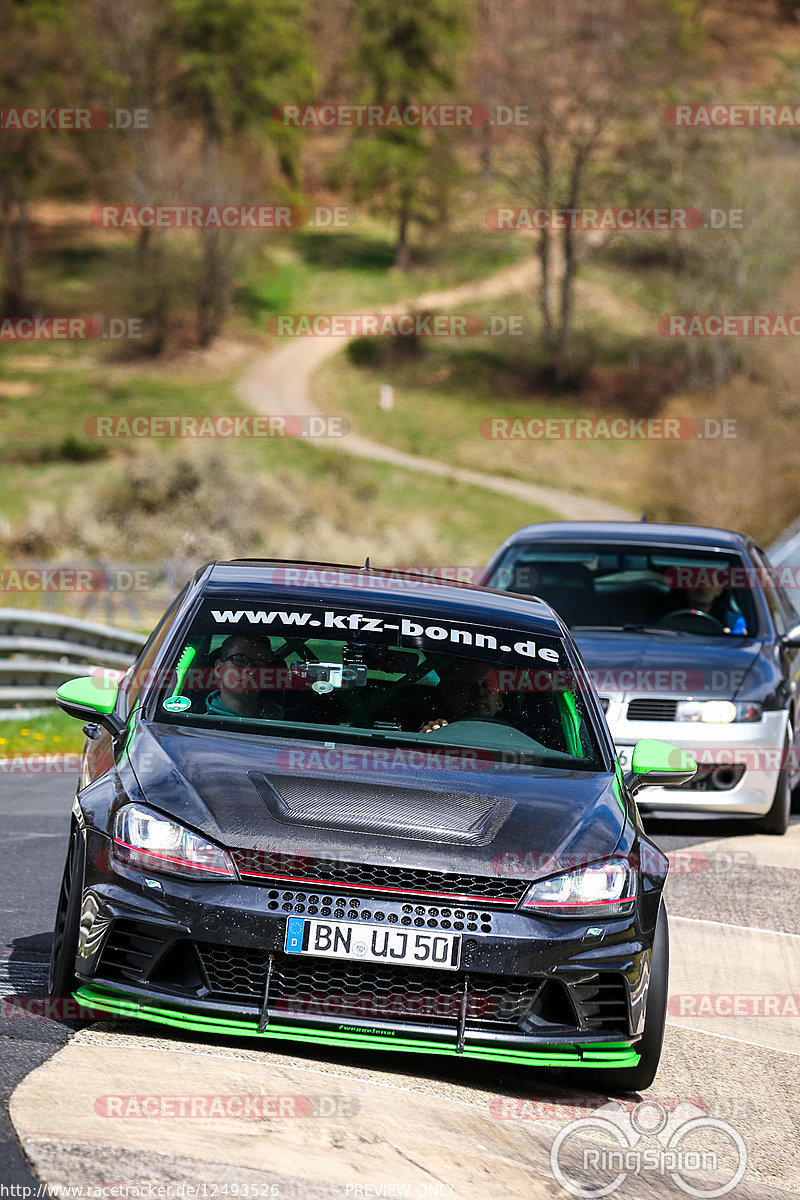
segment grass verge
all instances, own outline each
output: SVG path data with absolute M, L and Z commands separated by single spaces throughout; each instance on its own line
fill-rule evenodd
M 49 754 L 71 754 L 80 752 L 85 740 L 81 723 L 55 707 L 45 714 L 24 720 L 14 719 L 0 719 L 0 759 L 18 758 Z

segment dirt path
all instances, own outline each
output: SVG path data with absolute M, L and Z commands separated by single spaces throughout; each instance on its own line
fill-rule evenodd
M 559 518 L 569 520 L 631 520 L 631 512 L 617 505 L 561 490 L 497 475 L 448 465 L 437 460 L 410 454 L 351 432 L 344 438 L 317 438 L 314 443 L 322 447 L 339 449 L 354 456 L 479 487 L 549 509 Z M 321 363 L 345 347 L 349 339 L 345 337 L 318 337 L 290 341 L 271 353 L 258 357 L 237 385 L 238 395 L 259 414 L 311 415 L 317 412 L 312 400 L 311 379 Z M 505 295 L 532 286 L 538 276 L 538 263 L 532 258 L 482 280 L 420 295 L 413 302 L 413 309 L 447 309 L 471 301 Z M 408 310 L 410 305 L 395 305 L 381 309 L 380 313 L 397 314 Z

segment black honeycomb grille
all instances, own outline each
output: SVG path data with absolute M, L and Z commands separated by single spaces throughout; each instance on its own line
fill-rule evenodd
M 295 961 L 294 956 L 276 956 L 270 986 L 270 1012 L 273 1016 L 313 1021 L 321 1016 L 340 1020 L 409 1022 L 456 1030 L 463 998 L 465 973 L 384 966 L 380 964 L 309 958 Z M 467 995 L 467 1029 L 505 1030 L 578 1029 L 580 1009 L 586 1026 L 594 1030 L 622 1033 L 627 1030 L 627 1006 L 623 978 L 610 974 L 572 988 L 537 975 L 524 977 L 470 972 Z M 211 998 L 259 1007 L 263 1000 L 268 964 L 268 953 L 210 944 L 197 945 L 210 984 Z
M 383 864 L 367 864 L 318 859 L 301 855 L 284 855 L 268 852 L 238 849 L 230 852 L 241 878 L 274 886 L 275 882 L 308 884 L 314 882 L 331 887 L 362 890 L 366 893 L 375 893 L 458 897 L 514 905 L 521 900 L 527 886 L 523 880 L 411 869 Z

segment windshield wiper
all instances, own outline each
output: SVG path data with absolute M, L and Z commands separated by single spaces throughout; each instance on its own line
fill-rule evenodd
M 676 636 L 680 631 L 674 630 L 653 625 L 637 624 L 611 625 L 587 625 L 583 624 L 570 626 L 573 631 L 623 632 L 649 633 L 653 632 Z

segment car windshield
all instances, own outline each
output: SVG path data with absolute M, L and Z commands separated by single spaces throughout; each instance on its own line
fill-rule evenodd
M 613 627 L 635 632 L 695 636 L 756 636 L 759 632 L 751 575 L 739 554 L 690 547 L 650 546 L 639 543 L 622 544 L 568 543 L 555 546 L 550 543 L 512 545 L 492 574 L 488 586 L 542 598 L 556 610 L 568 626 L 574 629 Z
M 159 722 L 318 741 L 328 746 L 349 745 L 448 748 L 497 762 L 542 768 L 604 770 L 584 687 L 577 682 L 562 639 L 533 632 L 450 621 L 434 615 L 408 616 L 311 607 L 302 611 L 275 611 L 249 598 L 209 602 L 199 611 L 173 662 L 150 682 L 148 715 Z

